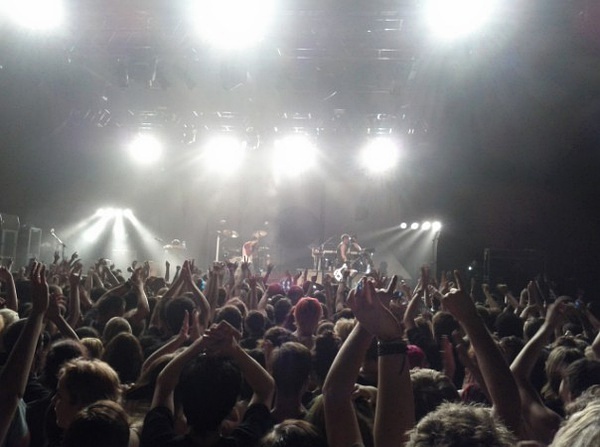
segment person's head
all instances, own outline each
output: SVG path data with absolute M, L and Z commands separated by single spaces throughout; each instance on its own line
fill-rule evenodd
M 576 399 L 565 406 L 565 414 L 567 418 L 576 413 L 584 409 L 589 405 L 596 403 L 600 403 L 600 385 L 593 385 L 588 388 L 580 395 Z
M 304 295 L 304 291 L 303 291 L 302 287 L 296 285 L 292 285 L 289 289 L 287 293 L 287 297 L 291 300 L 292 305 L 296 305 L 299 301 Z
M 321 432 L 312 424 L 304 420 L 288 419 L 279 424 L 275 425 L 272 430 L 263 437 L 260 443 L 260 447 L 326 447 L 327 443 L 325 438 Z
M 294 308 L 294 314 L 295 322 L 299 332 L 305 335 L 313 335 L 315 332 L 322 315 L 322 309 L 318 300 L 310 297 L 305 297 L 300 299 Z
M 345 341 L 352 331 L 356 323 L 355 319 L 344 318 L 340 318 L 335 322 L 334 331 L 337 336 L 343 341 Z
M 252 337 L 263 337 L 266 325 L 266 319 L 263 313 L 259 311 L 255 310 L 250 310 L 244 319 L 244 335 Z
M 350 235 L 345 233 L 341 235 L 341 242 L 345 244 L 349 244 L 350 240 Z
M 272 375 L 275 381 L 278 395 L 287 396 L 300 396 L 303 392 L 308 382 L 312 364 L 311 354 L 308 348 L 301 344 L 296 342 L 287 342 L 280 347 L 274 350 L 271 365 L 272 371 Z
M 51 390 L 55 390 L 57 386 L 59 372 L 63 364 L 70 360 L 81 357 L 86 357 L 87 351 L 83 344 L 78 341 L 70 339 L 66 339 L 62 340 L 59 340 L 51 344 L 45 358 L 41 378 L 42 383 Z
M 94 328 L 90 326 L 81 326 L 74 330 L 78 336 L 80 340 L 86 338 L 96 338 L 100 339 L 101 338 L 101 334 Z
M 120 333 L 115 337 L 106 345 L 102 359 L 110 365 L 117 373 L 122 384 L 134 383 L 139 376 L 144 359 L 142 348 L 138 339 L 134 335 L 127 333 Z
M 570 364 L 584 356 L 577 348 L 560 346 L 553 349 L 552 350 L 549 355 L 545 367 L 547 382 L 544 388 L 544 396 L 547 398 L 558 398 L 560 384 L 562 380 L 563 370 Z
M 203 435 L 217 431 L 221 423 L 227 416 L 235 404 L 240 393 L 242 377 L 238 368 L 227 359 L 201 355 L 186 369 L 182 373 L 175 392 L 177 398 L 181 403 L 188 424 L 196 435 Z
M 432 447 L 436 446 L 453 447 L 477 447 L 481 446 L 492 447 L 511 447 L 517 443 L 514 436 L 500 421 L 493 417 L 488 408 L 454 403 L 443 403 L 435 411 L 431 412 L 421 419 L 418 423 L 409 433 L 409 439 L 405 447 Z
M 131 327 L 129 323 L 124 317 L 117 316 L 110 319 L 106 324 L 103 331 L 103 337 L 102 335 L 104 345 L 106 345 L 117 335 L 121 333 L 132 333 Z
M 542 326 L 545 320 L 542 318 L 530 318 L 524 323 L 523 332 L 524 341 L 529 341 L 537 332 Z
M 524 343 L 522 339 L 513 335 L 514 336 L 507 336 L 500 339 L 499 344 L 503 355 L 509 365 L 510 365 L 517 356 L 521 350 L 524 346 Z
M 587 406 L 582 410 L 572 415 L 563 425 L 556 434 L 550 447 L 595 447 L 600 445 L 600 400 L 599 400 Z
M 77 412 L 92 403 L 101 400 L 119 401 L 121 395 L 119 378 L 116 372 L 106 363 L 101 361 L 78 358 L 65 363 L 59 373 L 57 391 L 53 399 L 57 420 L 57 425 L 65 430 L 70 424 Z
M 523 338 L 523 321 L 517 315 L 512 312 L 502 312 L 496 317 L 495 324 L 495 330 L 499 338 L 511 336 L 515 336 L 519 338 Z
M 129 438 L 130 434 L 129 427 L 128 415 L 118 403 L 108 400 L 101 400 L 85 407 L 75 415 L 71 423 L 65 432 L 63 443 L 63 447 L 127 447 L 129 443 Z
M 187 310 L 188 315 L 192 315 L 193 311 L 196 307 L 194 302 L 190 298 L 183 296 L 172 299 L 168 301 L 164 309 L 165 322 L 168 329 L 171 334 L 177 334 L 180 330 L 183 323 L 184 315 Z
M 460 328 L 459 324 L 453 316 L 449 312 L 439 311 L 434 315 L 432 319 L 433 329 L 433 333 L 435 340 L 440 345 L 442 336 L 445 335 L 451 340 L 452 334 L 455 330 L 459 330 Z
M 414 369 L 410 371 L 411 382 L 413 389 L 413 395 L 415 407 L 415 418 L 416 422 L 420 421 L 424 416 L 434 410 L 444 402 L 460 402 L 460 397 L 456 388 L 451 379 L 443 373 L 435 370 L 422 368 L 424 369 Z
M 122 296 L 116 295 L 110 295 L 100 301 L 97 307 L 98 311 L 98 320 L 101 325 L 105 324 L 113 317 L 118 316 L 120 317 L 124 315 L 125 311 L 125 301 Z
M 560 394 L 561 398 L 565 404 L 574 400 L 582 394 L 585 390 L 594 385 L 600 385 L 600 361 L 582 358 L 573 362 L 564 369 L 562 381 L 560 385 Z
M 85 337 L 80 340 L 82 344 L 86 347 L 88 354 L 89 358 L 99 359 L 102 357 L 104 350 L 104 346 L 102 342 L 99 338 L 91 337 Z
M 276 325 L 280 326 L 284 324 L 289 314 L 292 309 L 292 305 L 291 301 L 287 298 L 280 298 L 274 305 L 274 321 Z
M 228 323 L 233 327 L 240 332 L 242 332 L 243 322 L 243 317 L 240 311 L 236 306 L 228 304 L 217 311 L 214 321 L 214 323 L 218 323 L 222 321 L 226 321 Z
M 313 369 L 317 380 L 319 384 L 323 383 L 336 356 L 341 346 L 341 339 L 338 337 L 330 330 L 321 334 L 316 337 L 312 354 L 313 358 Z

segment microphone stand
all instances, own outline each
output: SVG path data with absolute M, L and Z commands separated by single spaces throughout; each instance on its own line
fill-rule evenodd
M 62 252 L 62 259 L 65 259 L 65 253 L 66 245 L 56 234 L 53 228 L 52 230 L 51 228 L 50 233 L 52 236 L 62 248 L 61 250 Z

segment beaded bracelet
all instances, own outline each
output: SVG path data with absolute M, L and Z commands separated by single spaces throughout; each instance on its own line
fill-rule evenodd
M 385 341 L 378 341 L 377 348 L 378 356 L 383 356 L 399 354 L 407 354 L 407 346 L 406 342 L 401 339 L 395 339 L 397 340 Z

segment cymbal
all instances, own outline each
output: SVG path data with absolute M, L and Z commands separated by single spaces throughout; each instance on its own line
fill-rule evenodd
M 269 251 L 270 249 L 270 247 L 266 246 L 259 246 L 258 249 L 260 251 Z
M 238 232 L 237 232 L 234 230 L 222 230 L 222 232 L 223 236 L 233 238 L 238 238 L 239 236 Z
M 253 237 L 258 238 L 266 237 L 268 233 L 264 230 L 258 230 L 253 233 Z

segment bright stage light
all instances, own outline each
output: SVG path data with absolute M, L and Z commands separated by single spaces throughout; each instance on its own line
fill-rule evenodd
M 5 0 L 0 2 L 0 6 L 3 12 L 15 22 L 21 26 L 34 30 L 50 30 L 55 29 L 61 25 L 64 21 L 65 11 L 64 5 L 62 0 Z
M 210 140 L 206 145 L 204 149 L 203 163 L 212 169 L 225 173 L 234 171 L 241 166 L 244 159 L 245 151 L 245 143 L 232 136 L 217 136 Z
M 413 230 L 417 230 L 419 228 L 419 224 L 417 222 L 413 222 L 410 227 L 412 231 Z
M 491 17 L 497 0 L 456 0 L 452 1 L 444 0 L 428 0 L 425 11 L 431 31 L 440 38 L 449 39 L 457 38 L 471 33 L 478 30 L 486 24 Z
M 379 137 L 372 140 L 366 145 L 361 154 L 360 162 L 361 166 L 365 168 L 372 173 L 377 174 L 383 173 L 392 169 L 396 166 L 399 156 L 399 151 L 395 142 L 388 138 L 383 137 Z
M 265 35 L 273 19 L 276 1 L 272 0 L 196 0 L 192 10 L 192 15 L 196 20 L 199 31 L 203 38 L 214 46 L 225 50 L 242 49 L 251 47 L 261 41 Z
M 162 146 L 159 140 L 151 134 L 138 134 L 130 144 L 129 149 L 130 156 L 138 163 L 148 165 L 154 163 L 160 159 L 162 152 Z
M 431 222 L 427 221 L 426 221 L 422 223 L 421 228 L 423 230 L 427 230 L 431 229 L 432 225 Z
M 406 222 L 402 222 L 400 225 L 401 230 L 402 229 L 406 229 L 408 226 Z
M 300 134 L 296 135 L 291 135 L 276 141 L 273 159 L 273 168 L 277 178 L 288 178 L 302 174 L 315 166 L 317 158 L 317 149 L 312 143 L 306 135 Z
M 83 240 L 88 243 L 92 243 L 96 242 L 104 231 L 111 217 L 106 214 L 103 216 L 84 232 L 82 236 Z
M 432 230 L 437 232 L 441 230 L 442 225 L 441 223 L 436 221 L 432 225 Z

